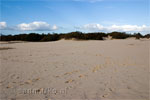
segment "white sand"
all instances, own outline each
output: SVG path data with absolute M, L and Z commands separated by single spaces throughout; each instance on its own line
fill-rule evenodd
M 96 41 L 80 41 L 62 40 L 54 42 L 40 42 L 10 43 L 1 43 L 0 47 L 10 47 L 15 49 L 0 50 L 0 67 L 1 71 L 0 78 L 0 83 L 1 91 L 0 95 L 2 99 L 7 100 L 21 100 L 19 99 L 29 100 L 33 99 L 38 100 L 38 99 L 45 100 L 105 100 L 113 99 L 111 100 L 149 100 L 149 46 L 150 48 L 149 40 L 137 40 L 130 39 L 126 40 L 118 40 Z M 48 90 L 46 93 L 46 88 Z

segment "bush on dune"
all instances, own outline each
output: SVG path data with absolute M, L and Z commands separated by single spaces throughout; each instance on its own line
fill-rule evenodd
M 147 34 L 143 37 L 146 38 L 150 38 L 150 34 Z
M 144 36 L 139 33 L 134 33 L 134 35 L 133 36 L 137 39 L 144 38 L 142 37 Z
M 47 34 L 49 35 L 45 35 L 40 41 L 54 41 L 59 40 L 59 35 L 57 34 L 52 34 L 54 35 L 51 34 Z
M 118 39 L 125 39 L 129 37 L 130 37 L 130 35 L 125 33 L 126 32 L 111 32 L 113 33 L 109 33 L 107 34 L 113 37 L 111 38 Z

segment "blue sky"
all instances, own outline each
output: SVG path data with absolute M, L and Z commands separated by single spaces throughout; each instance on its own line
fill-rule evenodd
M 32 32 L 45 33 L 59 32 L 57 33 L 75 31 L 89 32 L 102 31 L 106 32 L 115 31 L 136 32 L 141 32 L 144 34 L 150 31 L 150 25 L 148 21 L 149 15 L 149 7 L 148 9 L 149 4 L 149 0 L 1 0 L 0 4 L 1 10 L 0 8 L 1 13 L 0 20 L 0 27 L 1 33 L 6 34 L 11 34 L 28 33 Z

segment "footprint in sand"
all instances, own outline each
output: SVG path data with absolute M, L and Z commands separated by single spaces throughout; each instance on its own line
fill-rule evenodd
M 53 77 L 60 78 L 58 77 L 61 77 L 57 75 Z
M 32 80 L 30 80 L 30 79 L 25 82 L 25 84 L 30 84 L 39 80 L 40 80 L 40 78 L 36 78 Z
M 129 86 L 127 86 L 127 89 L 131 89 L 131 87 Z
M 79 79 L 80 78 L 84 77 L 84 75 L 79 75 Z
M 14 88 L 10 85 L 9 84 L 6 88 L 8 89 L 9 88 Z
M 107 89 L 111 92 L 112 92 L 116 89 L 112 88 Z
M 18 83 L 14 81 L 14 82 L 11 83 Z
M 20 77 L 15 74 L 14 74 L 9 77 L 12 79 L 19 79 Z
M 69 79 L 71 80 L 68 80 L 64 83 L 71 83 L 75 81 L 76 80 Z
M 77 77 L 82 78 L 87 76 L 89 75 L 87 75 L 82 74 Z
M 109 96 L 112 91 L 113 93 L 114 89 L 110 88 L 107 89 L 109 90 L 108 93 L 103 94 L 102 97 L 105 98 Z
M 71 74 L 79 72 L 80 71 L 76 70 L 71 72 L 67 72 L 63 75 L 71 75 Z
M 109 94 L 107 93 L 101 96 L 104 98 L 105 98 L 109 96 Z
M 22 83 L 20 83 L 20 86 L 25 85 Z
M 36 78 L 32 80 L 35 81 L 33 82 L 40 80 L 40 78 Z
M 28 80 L 24 83 L 27 84 L 31 84 L 32 82 L 32 80 Z
M 9 77 L 14 78 L 15 78 L 16 75 L 14 74 Z

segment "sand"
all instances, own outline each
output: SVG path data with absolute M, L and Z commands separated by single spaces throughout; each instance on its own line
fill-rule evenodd
M 0 48 L 0 67 L 1 71 L 0 78 L 0 86 L 1 90 L 0 96 L 1 100 L 29 100 L 33 99 L 38 100 L 149 100 L 149 54 L 150 40 L 141 40 L 128 39 L 124 40 L 117 40 L 95 41 L 92 40 L 88 41 L 83 41 L 63 40 L 52 42 L 21 42 L 7 43 L 1 42 Z

